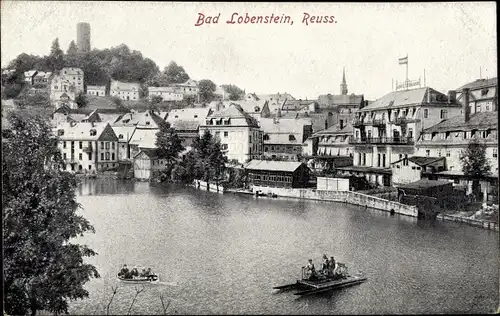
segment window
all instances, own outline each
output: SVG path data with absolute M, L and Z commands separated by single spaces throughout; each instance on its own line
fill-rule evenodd
M 110 154 L 111 153 L 107 152 L 105 154 L 105 160 L 110 160 Z
M 63 136 L 64 134 L 64 130 L 63 129 L 59 129 L 58 132 L 58 136 Z
M 216 137 L 220 137 L 220 131 L 216 131 L 215 134 Z
M 121 139 L 123 139 L 123 134 L 119 134 L 118 138 Z
M 228 144 L 222 144 L 221 146 L 223 150 L 227 150 L 228 148 Z
M 451 153 L 448 149 L 446 152 L 446 157 L 451 157 Z
M 112 158 L 110 159 L 115 160 L 115 153 L 112 153 L 111 156 Z
M 224 131 L 224 137 L 228 137 L 228 131 Z
M 82 149 L 83 147 L 83 143 L 81 140 L 79 143 L 79 149 Z
M 430 155 L 430 150 L 426 150 L 426 156 L 429 157 Z
M 109 149 L 108 150 L 110 149 L 110 144 L 111 143 L 107 142 L 105 144 L 105 149 Z
M 416 167 L 417 170 L 421 170 L 421 167 Z
M 104 149 L 104 142 L 101 142 L 101 148 L 99 149 Z
M 65 153 L 63 153 L 63 159 L 66 160 L 67 158 L 67 154 Z
M 289 137 L 289 141 L 295 141 L 296 139 L 294 135 L 290 134 Z
M 488 93 L 489 89 L 485 88 L 486 89 L 482 89 L 481 92 L 481 96 L 486 96 Z
M 79 153 L 79 160 L 82 160 L 83 159 L 82 154 L 83 153 Z
M 476 113 L 482 112 L 481 111 L 481 105 L 480 104 L 476 104 Z
M 403 164 L 404 166 L 408 166 L 408 156 L 406 153 L 404 159 Z
M 92 158 L 92 154 L 91 153 L 87 153 L 88 157 L 88 160 L 91 160 Z
M 113 141 L 111 144 L 111 149 L 114 150 L 115 148 L 115 144 Z
M 414 166 L 411 167 L 413 171 L 414 170 L 417 168 Z
M 104 159 L 104 153 L 101 153 L 101 161 L 105 160 Z
M 447 110 L 441 110 L 440 117 L 442 119 L 446 119 L 447 117 Z
M 498 157 L 498 153 L 496 148 L 494 148 L 493 151 L 493 158 L 497 158 Z
M 363 165 L 366 165 L 366 153 L 363 153 Z
M 424 113 L 423 116 L 424 114 L 424 118 L 428 118 L 428 109 L 424 109 Z
M 249 143 L 252 143 L 252 138 L 250 134 L 249 137 Z
M 66 141 L 63 141 L 63 147 L 65 150 L 66 146 Z

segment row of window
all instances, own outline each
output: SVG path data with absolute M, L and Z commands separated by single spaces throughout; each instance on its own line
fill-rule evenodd
M 303 147 L 297 146 L 271 146 L 267 145 L 263 147 L 265 152 L 271 151 L 272 152 L 276 151 L 281 152 L 285 151 L 288 152 L 301 152 L 302 148 Z
M 109 152 L 105 152 L 107 153 L 101 153 L 101 160 L 115 160 L 115 153 L 111 153 L 111 156 Z M 91 153 L 87 153 L 87 158 L 88 160 L 92 160 L 92 155 Z M 67 157 L 67 153 L 63 153 L 63 159 L 65 160 L 69 159 Z M 83 160 L 83 154 L 81 153 L 79 153 L 79 159 L 77 160 Z M 71 155 L 71 159 L 74 160 L 74 155 Z
M 256 180 L 274 182 L 286 182 L 291 183 L 292 181 L 292 177 L 290 176 L 274 175 L 270 175 L 250 174 L 252 180 Z
M 469 132 L 465 131 L 449 131 L 442 133 L 434 132 L 429 134 L 429 133 L 423 135 L 423 139 L 426 140 L 433 140 L 437 135 L 439 140 L 446 140 L 454 138 L 466 139 L 475 138 L 487 138 L 491 135 L 493 131 L 491 129 L 487 129 L 487 130 L 480 131 L 476 130 L 473 130 Z
M 115 148 L 115 142 L 100 142 L 100 149 L 110 149 L 110 146 L 113 151 Z M 69 143 L 71 144 L 71 148 L 74 149 L 75 143 L 75 141 L 62 141 L 63 147 L 65 150 L 67 147 L 67 143 Z M 79 149 L 83 149 L 83 141 L 79 141 Z M 64 130 L 59 130 L 58 133 L 59 136 L 64 135 Z M 92 142 L 89 141 L 88 143 L 88 147 L 91 148 L 92 148 Z M 92 132 L 91 135 L 92 136 L 96 136 L 94 135 L 96 134 L 92 135 Z M 94 131 L 96 130 L 90 130 L 92 131 L 90 132 Z

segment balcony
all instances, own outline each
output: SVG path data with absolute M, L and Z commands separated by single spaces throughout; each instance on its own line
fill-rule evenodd
M 385 119 L 373 119 L 366 122 L 365 122 L 361 119 L 355 119 L 353 122 L 353 126 L 356 127 L 358 127 L 364 125 L 383 126 L 385 126 L 387 122 L 386 121 Z
M 391 121 L 391 123 L 398 125 L 404 125 L 410 123 L 417 122 L 418 120 L 413 118 L 407 117 L 399 117 L 401 118 L 396 118 Z
M 351 137 L 349 141 L 349 144 L 383 144 L 406 145 L 413 145 L 414 141 L 413 137 L 384 137 L 366 138 L 368 137 L 363 138 L 359 138 Z

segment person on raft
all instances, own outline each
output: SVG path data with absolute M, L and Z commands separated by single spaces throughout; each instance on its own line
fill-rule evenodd
M 308 264 L 304 267 L 306 272 L 307 278 L 311 280 L 316 278 L 316 272 L 315 267 L 312 261 L 312 259 L 309 259 L 308 262 Z
M 127 278 L 131 278 L 130 276 L 130 272 L 126 264 L 124 264 L 122 268 L 118 274 L 119 277 Z

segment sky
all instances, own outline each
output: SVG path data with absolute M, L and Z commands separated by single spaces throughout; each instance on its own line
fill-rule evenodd
M 66 51 L 71 40 L 76 40 L 76 23 L 87 22 L 91 24 L 91 48 L 103 49 L 124 44 L 150 58 L 162 69 L 173 60 L 183 67 L 194 80 L 210 79 L 217 84 L 235 84 L 248 92 L 267 93 L 287 92 L 298 98 L 316 99 L 320 94 L 339 94 L 344 66 L 349 93 L 364 94 L 366 99 L 373 100 L 392 91 L 393 81 L 404 81 L 406 76 L 406 66 L 398 64 L 398 58 L 408 56 L 408 76 L 410 80 L 423 80 L 425 68 L 426 85 L 445 93 L 477 79 L 497 77 L 496 2 L 422 3 L 235 3 L 116 2 L 1 1 L 1 63 L 3 68 L 20 53 L 48 55 L 52 41 L 58 37 L 62 49 Z M 269 24 L 226 24 L 235 12 L 240 16 L 267 16 L 271 15 L 288 16 L 293 23 Z M 311 16 L 333 16 L 334 23 L 303 23 L 305 12 Z M 214 17 L 220 14 L 218 23 L 196 25 L 200 13 Z

